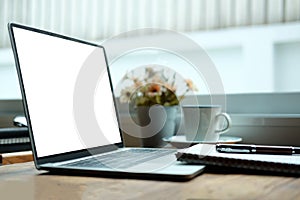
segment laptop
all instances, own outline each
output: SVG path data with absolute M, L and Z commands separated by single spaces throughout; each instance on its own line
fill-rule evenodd
M 143 178 L 187 180 L 196 176 L 204 170 L 205 166 L 201 165 L 189 165 L 177 161 L 175 156 L 176 150 L 164 148 L 144 148 L 124 147 L 122 137 L 109 69 L 104 48 L 99 45 L 73 38 L 15 23 L 9 23 L 8 26 L 11 43 L 14 54 L 30 138 L 36 169 L 45 170 L 56 173 L 92 174 L 97 176 L 136 177 Z

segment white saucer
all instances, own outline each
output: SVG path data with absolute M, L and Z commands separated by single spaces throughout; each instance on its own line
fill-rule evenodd
M 232 136 L 221 135 L 218 141 L 217 142 L 213 141 L 187 141 L 185 135 L 182 135 L 178 136 L 173 136 L 169 138 L 163 138 L 164 141 L 168 142 L 173 146 L 177 148 L 186 148 L 193 145 L 201 143 L 212 144 L 221 143 L 225 143 L 230 144 L 240 142 L 242 141 L 242 138 L 238 137 Z

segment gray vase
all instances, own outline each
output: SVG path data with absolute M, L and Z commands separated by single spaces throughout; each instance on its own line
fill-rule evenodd
M 166 142 L 162 138 L 168 138 L 172 136 L 176 133 L 176 129 L 177 115 L 179 108 L 179 106 L 159 106 L 155 107 L 145 106 L 137 106 L 136 109 L 137 118 L 137 122 L 141 127 L 140 133 L 141 145 L 144 147 L 162 147 L 166 145 Z M 153 108 L 151 112 L 150 108 Z M 164 114 L 162 109 L 164 109 Z

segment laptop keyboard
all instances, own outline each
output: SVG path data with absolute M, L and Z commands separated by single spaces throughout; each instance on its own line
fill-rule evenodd
M 101 155 L 83 160 L 78 161 L 66 164 L 65 163 L 66 166 L 77 167 L 100 168 L 98 167 L 105 168 L 109 168 L 126 169 L 150 160 L 157 158 L 177 152 L 175 151 L 177 150 L 165 149 L 129 149 L 127 150 L 115 152 L 109 154 Z

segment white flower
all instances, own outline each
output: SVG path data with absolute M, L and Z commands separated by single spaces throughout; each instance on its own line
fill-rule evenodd
M 120 100 L 121 103 L 127 103 L 129 102 L 132 95 L 136 89 L 136 88 L 132 86 L 127 86 L 129 87 L 126 87 L 121 91 Z

